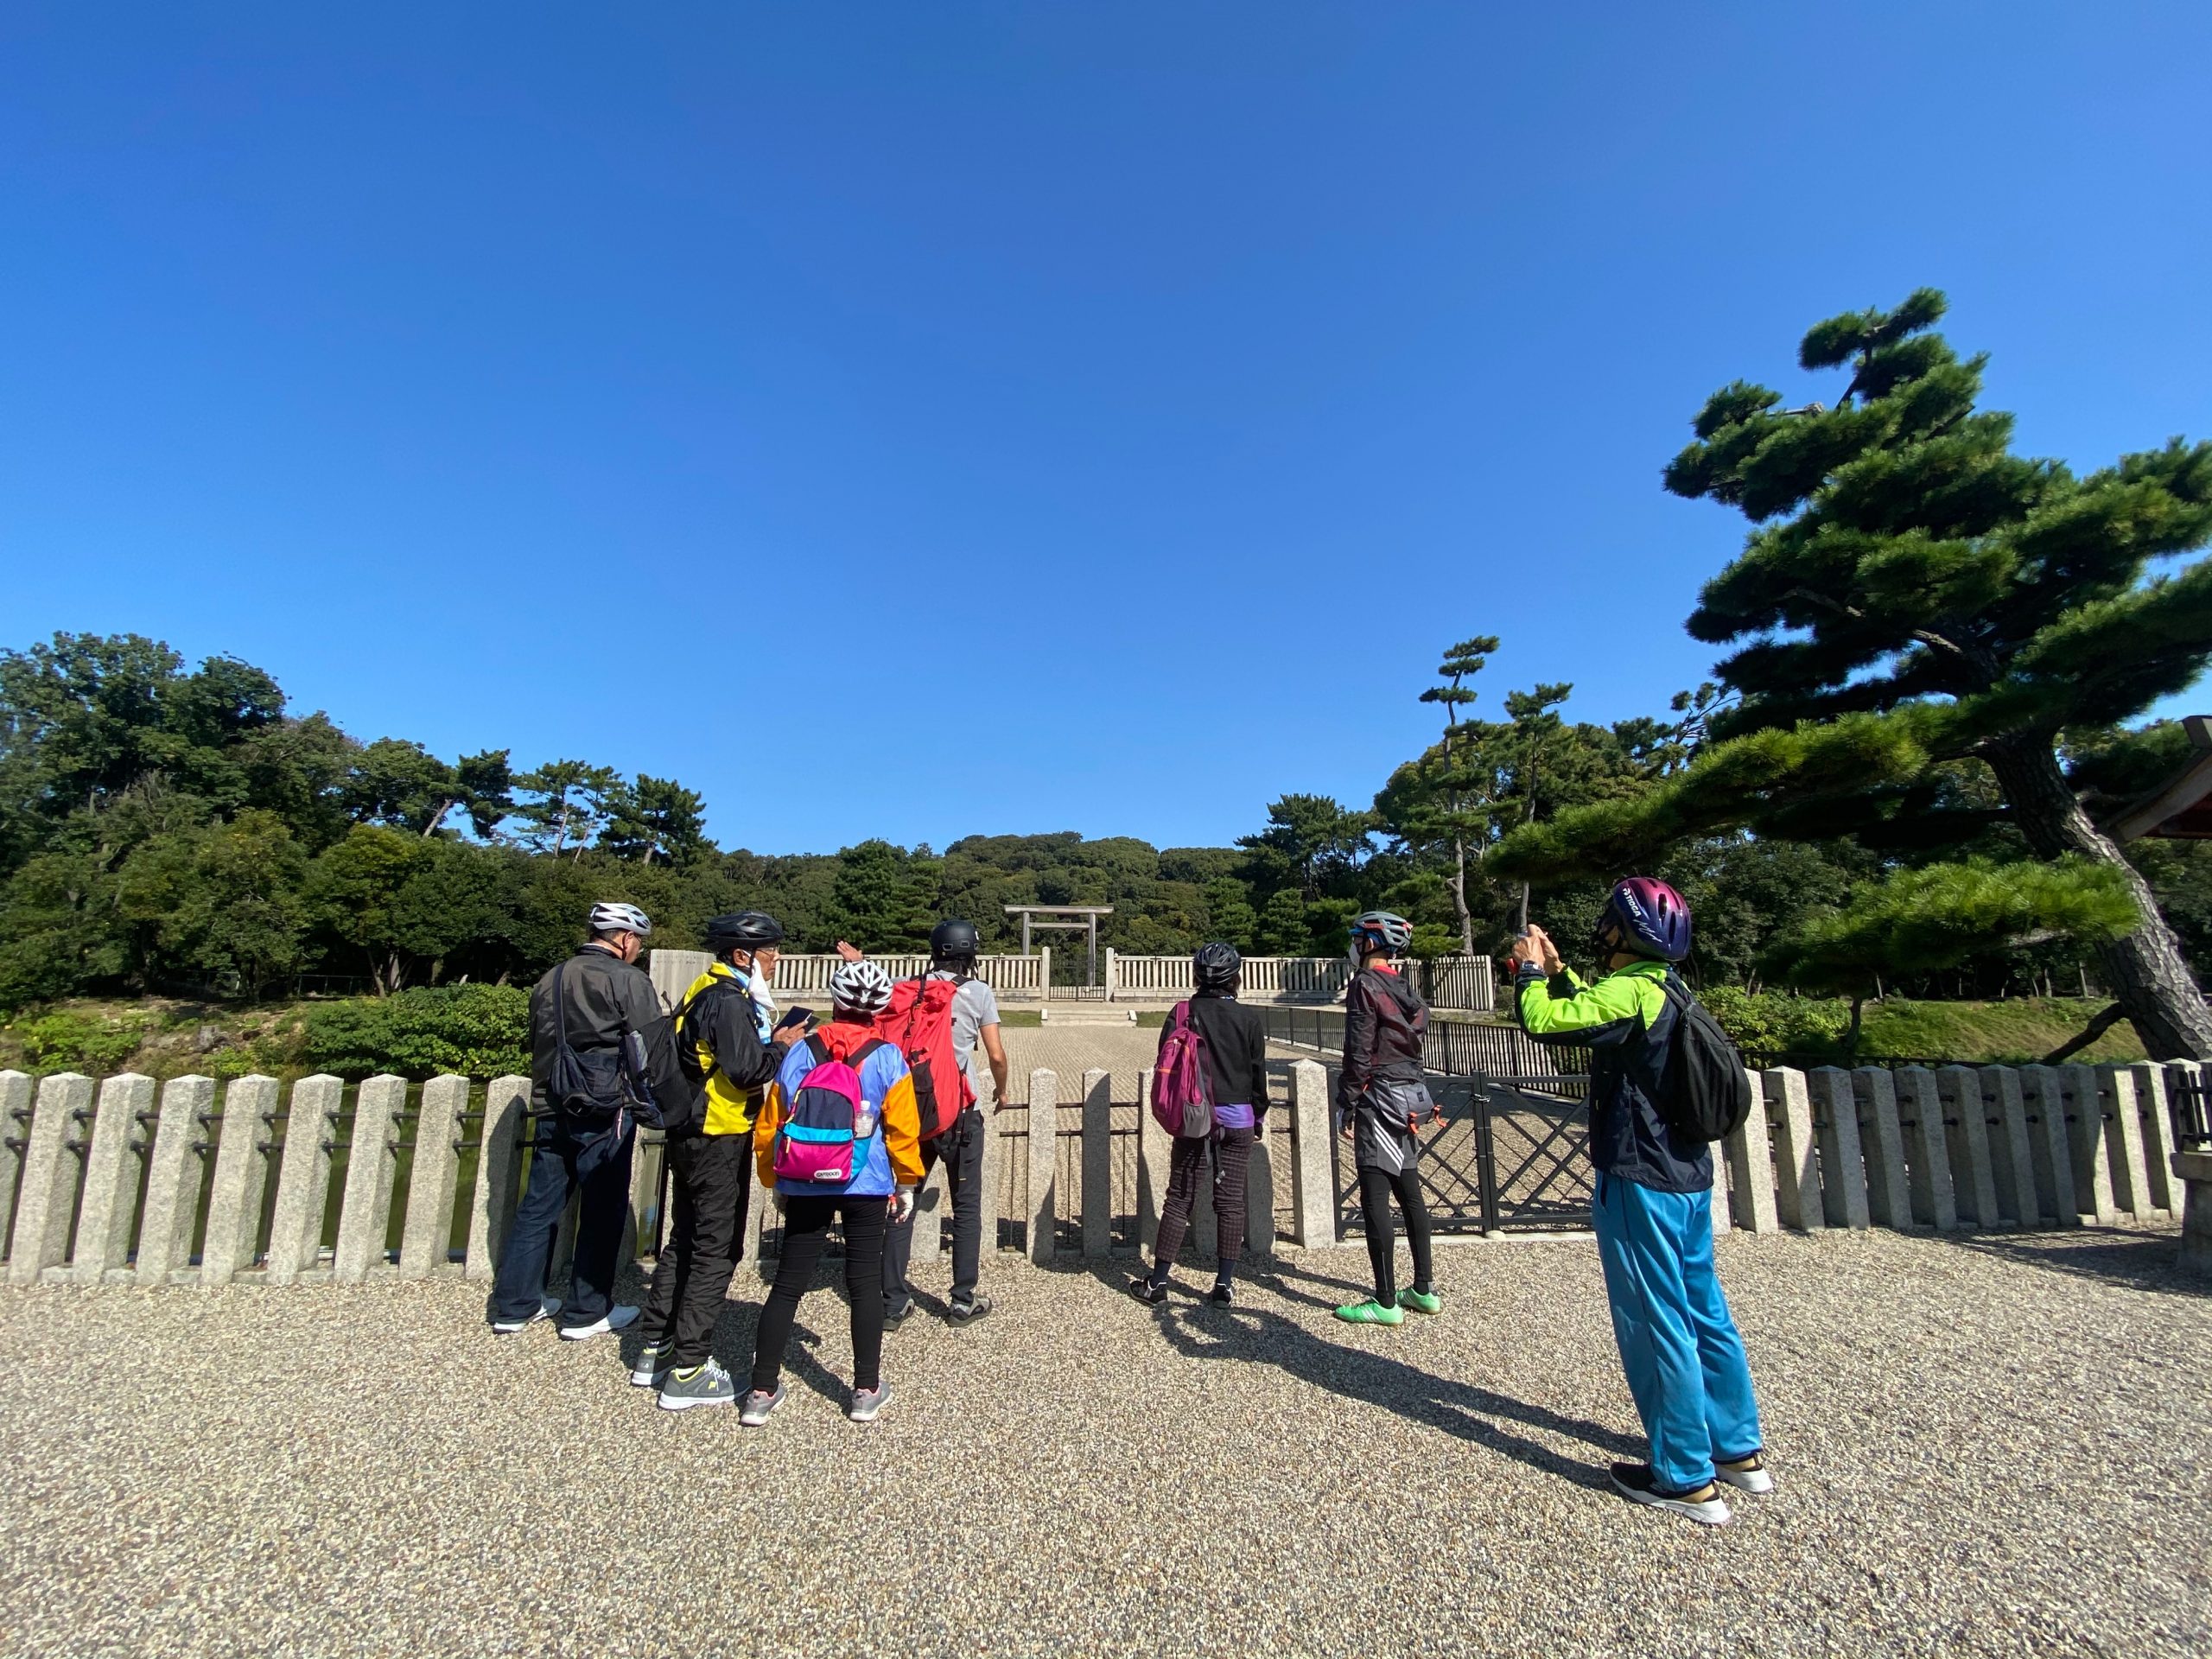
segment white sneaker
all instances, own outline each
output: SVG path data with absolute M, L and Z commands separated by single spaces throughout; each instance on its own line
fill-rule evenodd
M 1611 1484 L 1625 1497 L 1684 1517 L 1704 1525 L 1726 1525 L 1732 1518 L 1717 1482 L 1708 1483 L 1701 1488 L 1681 1492 L 1669 1491 L 1657 1484 L 1653 1470 L 1647 1465 L 1617 1463 L 1611 1465 Z
M 1755 1452 L 1745 1458 L 1731 1463 L 1715 1459 L 1715 1478 L 1722 1483 L 1752 1495 L 1769 1495 L 1776 1489 L 1773 1476 L 1764 1465 L 1761 1452 Z
M 558 1313 L 563 1302 L 557 1298 L 544 1297 L 537 1311 L 520 1319 L 493 1320 L 490 1328 L 495 1335 L 509 1335 L 516 1333 L 533 1324 L 550 1319 Z
M 638 1306 L 619 1305 L 611 1307 L 605 1317 L 591 1325 L 561 1328 L 559 1334 L 563 1341 L 578 1341 L 624 1330 L 637 1321 L 641 1314 Z

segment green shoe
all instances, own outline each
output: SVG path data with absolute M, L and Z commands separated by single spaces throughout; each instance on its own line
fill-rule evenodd
M 1352 1323 L 1375 1324 L 1395 1326 L 1403 1323 L 1403 1313 L 1399 1306 L 1384 1305 L 1370 1298 L 1359 1302 L 1338 1307 L 1334 1311 L 1337 1318 Z
M 1426 1294 L 1410 1288 L 1399 1291 L 1396 1300 L 1398 1307 L 1431 1315 L 1441 1313 L 1441 1300 L 1440 1294 Z

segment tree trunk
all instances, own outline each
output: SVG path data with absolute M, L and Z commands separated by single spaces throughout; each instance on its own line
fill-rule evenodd
M 1859 1046 L 1861 1039 L 1863 1007 L 1866 999 L 1863 994 L 1854 994 L 1851 999 L 1850 1019 L 1844 1046 L 1846 1066 L 1855 1066 Z
M 2212 1059 L 2212 1014 L 2172 932 L 2163 918 L 2147 883 L 2110 839 L 2094 828 L 2067 784 L 2049 740 L 2025 736 L 1992 747 L 1985 755 L 2031 848 L 2040 858 L 2055 859 L 2069 853 L 2120 871 L 2144 921 L 2136 931 L 2098 948 L 2113 998 L 2123 1008 L 2154 1059 Z
M 1472 955 L 1474 951 L 1471 912 L 1466 899 L 1466 855 L 1465 840 L 1455 836 L 1454 844 L 1456 875 L 1446 883 L 1452 894 L 1460 932 L 1462 955 Z

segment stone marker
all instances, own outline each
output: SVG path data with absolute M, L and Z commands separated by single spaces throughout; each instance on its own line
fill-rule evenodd
M 1916 1223 L 1942 1230 L 1955 1230 L 1959 1225 L 1942 1106 L 1936 1075 L 1926 1067 L 1912 1066 L 1897 1069 L 1893 1075 L 1905 1144 L 1913 1217 Z
M 1753 1103 L 1742 1125 L 1724 1143 L 1733 1189 L 1732 1210 L 1735 1226 L 1757 1232 L 1777 1231 L 1781 1224 L 1777 1202 L 1775 1173 L 1763 1083 L 1758 1072 L 1746 1071 Z
M 172 1275 L 188 1268 L 198 1211 L 202 1165 L 193 1147 L 199 1136 L 200 1115 L 211 1112 L 214 1096 L 213 1079 L 201 1075 L 174 1078 L 163 1086 L 148 1159 L 145 1197 L 134 1270 L 137 1284 L 149 1287 L 168 1285 Z
M 152 1077 L 128 1072 L 109 1077 L 102 1085 L 85 1162 L 84 1185 L 70 1264 L 72 1279 L 79 1283 L 99 1285 L 110 1270 L 124 1268 L 138 1199 L 146 1144 L 152 1135 L 139 1135 L 138 1114 L 151 1116 L 156 1086 Z
M 398 1268 L 401 1278 L 421 1279 L 446 1266 L 450 1250 L 457 1169 L 455 1141 L 459 1115 L 466 1109 L 470 1086 L 467 1077 L 443 1074 L 424 1084 L 416 1130 Z
M 1731 1185 L 1725 1147 L 1716 1146 L 1713 1150 L 1714 1176 L 1709 1206 L 1713 1230 L 1716 1237 L 1732 1231 L 1732 1205 L 1731 1197 Z
M 358 1090 L 333 1263 L 333 1280 L 340 1284 L 359 1283 L 385 1262 L 390 1206 L 397 1157 L 394 1139 L 406 1098 L 406 1083 L 397 1076 L 381 1075 L 365 1081 Z
M 1029 1260 L 1036 1266 L 1050 1266 L 1055 1259 L 1057 1246 L 1054 1184 L 1057 1170 L 1058 1083 L 1055 1071 L 1040 1067 L 1031 1072 L 1027 1156 L 1027 1236 Z
M 982 1126 L 984 1140 L 979 1184 L 980 1262 L 988 1266 L 1000 1251 L 1000 1220 L 1003 1206 L 1003 1184 L 1006 1174 L 1007 1142 L 1012 1122 L 1004 1112 L 1005 1101 L 998 1099 L 985 1115 Z
M 2094 1069 L 2086 1064 L 2056 1067 L 2066 1116 L 2069 1161 L 2077 1214 L 2092 1217 L 2098 1224 L 2110 1225 L 2117 1217 L 2109 1144 L 2105 1130 L 2103 1103 Z
M 1979 1229 L 1995 1227 L 1999 1214 L 1987 1122 L 1979 1070 L 1968 1065 L 1950 1065 L 1936 1071 L 1938 1097 L 1943 1109 L 1946 1153 L 1951 1165 L 1955 1184 L 1955 1201 L 1970 1213 Z
M 1332 1153 L 1333 1131 L 1325 1069 L 1317 1061 L 1301 1058 L 1292 1065 L 1291 1122 L 1294 1159 L 1294 1234 L 1296 1243 L 1306 1249 L 1337 1245 L 1337 1207 Z
M 2100 1103 L 2102 1109 L 2117 1210 L 2146 1221 L 2158 1207 L 2152 1203 L 2136 1078 L 2133 1068 L 2110 1065 L 2097 1067 Z
M 33 1084 L 29 1074 L 15 1070 L 0 1070 L 0 1227 L 5 1227 L 5 1219 L 11 1212 L 22 1169 L 23 1145 L 27 1141 L 32 1112 Z
M 480 1132 L 479 1156 L 472 1206 L 469 1241 L 464 1264 L 464 1278 L 487 1281 L 493 1277 L 518 1204 L 518 1139 L 524 1123 L 531 1085 L 529 1077 L 510 1074 L 493 1079 L 488 1087 Z M 748 1242 L 753 1259 L 758 1261 L 759 1216 L 763 1204 L 757 1200 L 748 1208 Z
M 269 1159 L 267 1154 L 279 1091 L 276 1078 L 251 1073 L 230 1081 L 224 1089 L 201 1254 L 200 1282 L 207 1287 L 228 1286 L 241 1269 L 251 1268 L 255 1262 Z
M 1275 1191 L 1271 1137 L 1256 1135 L 1250 1149 L 1247 1169 L 1247 1220 L 1243 1260 L 1274 1257 L 1275 1237 Z
M 2038 1225 L 2041 1212 L 2037 1190 L 2024 1089 L 2018 1071 L 2009 1067 L 1984 1067 L 1981 1076 L 1982 1099 L 1994 1118 L 1990 1147 L 2000 1217 L 2027 1228 Z
M 928 1173 L 917 1192 L 910 1262 L 936 1262 L 943 1254 L 942 1228 L 949 1206 L 949 1180 L 946 1163 L 941 1159 Z
M 2145 1151 L 2154 1201 L 2171 1216 L 2181 1219 L 2184 1211 L 2184 1184 L 2174 1169 L 2173 1158 L 2179 1148 L 2174 1135 L 2173 1103 L 2183 1090 L 2195 1090 L 2202 1088 L 2202 1066 L 2196 1061 L 2167 1062 L 2161 1071 L 2155 1091 L 2149 1090 L 2139 1078 L 2139 1099 L 2148 1097 L 2152 1103 L 2145 1109 L 2144 1123 Z
M 2081 1215 L 2076 1202 L 2063 1081 L 2054 1067 L 2035 1065 L 2019 1068 L 2028 1123 L 2030 1149 L 2038 1209 L 2056 1227 L 2077 1225 Z
M 1170 1160 L 1173 1139 L 1152 1114 L 1150 1101 L 1152 1075 L 1148 1069 L 1140 1074 L 1139 1198 L 1139 1254 L 1148 1257 L 1155 1249 L 1159 1224 L 1170 1179 Z
M 556 1230 L 549 1257 L 547 1281 L 549 1287 L 571 1271 L 581 1216 L 581 1185 L 572 1186 Z
M 1866 1166 L 1860 1142 L 1855 1090 L 1851 1074 L 1839 1067 L 1814 1068 L 1808 1078 L 1819 1142 L 1822 1211 L 1828 1225 L 1863 1230 L 1869 1226 L 1870 1217 Z
M 83 1163 L 79 1154 L 66 1147 L 89 1116 L 93 1090 L 92 1078 L 73 1071 L 49 1075 L 41 1081 L 26 1139 L 8 1267 L 9 1283 L 35 1284 L 45 1268 L 62 1263 Z
M 344 1084 L 330 1074 L 315 1074 L 296 1081 L 290 1092 L 273 1211 L 265 1283 L 276 1286 L 296 1285 L 302 1273 L 319 1265 L 338 1116 L 343 1106 Z
M 1853 1097 L 1861 1104 L 1860 1141 L 1866 1170 L 1869 1220 L 1872 1225 L 1905 1231 L 1914 1224 L 1908 1173 L 1894 1077 L 1887 1066 L 1864 1066 L 1852 1072 Z
M 1082 1256 L 1087 1261 L 1104 1260 L 1110 1252 L 1112 1214 L 1111 1075 L 1104 1070 L 1090 1069 L 1084 1073 L 1080 1148 Z

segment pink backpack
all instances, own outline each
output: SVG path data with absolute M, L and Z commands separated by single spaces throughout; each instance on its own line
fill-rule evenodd
M 801 1081 L 775 1137 L 771 1165 L 777 1179 L 842 1187 L 854 1179 L 857 1148 L 876 1131 L 875 1114 L 865 1103 L 858 1071 L 868 1054 L 882 1044 L 871 1039 L 842 1060 L 835 1057 L 820 1037 L 807 1039 L 815 1063 Z
M 1173 1136 L 1195 1139 L 1211 1135 L 1213 1126 L 1209 1049 L 1204 1035 L 1191 1019 L 1189 1001 L 1179 1002 L 1172 1012 L 1154 1073 L 1150 1107 L 1155 1118 Z

